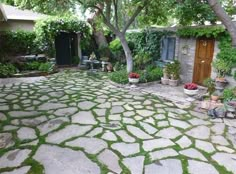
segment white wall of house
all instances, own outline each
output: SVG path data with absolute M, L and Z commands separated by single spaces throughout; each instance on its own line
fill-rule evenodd
M 33 30 L 35 23 L 34 21 L 20 20 L 10 20 L 6 21 L 0 22 L 0 31 L 4 31 L 9 30 L 13 31 L 22 30 L 29 31 L 33 31 Z

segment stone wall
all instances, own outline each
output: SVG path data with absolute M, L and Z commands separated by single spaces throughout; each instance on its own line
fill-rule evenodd
M 176 58 L 180 61 L 181 65 L 181 81 L 184 83 L 188 82 L 192 82 L 194 65 L 195 54 L 196 46 L 196 38 L 179 38 L 179 36 L 176 40 Z

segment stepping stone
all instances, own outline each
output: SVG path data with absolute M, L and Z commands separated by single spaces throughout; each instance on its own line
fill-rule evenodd
M 184 149 L 185 148 L 187 148 L 192 145 L 192 141 L 186 136 L 181 137 L 177 142 L 176 140 L 176 142 L 180 147 Z
M 111 109 L 110 113 L 113 114 L 117 114 L 121 113 L 125 111 L 123 107 L 121 106 L 113 106 Z
M 76 139 L 65 143 L 65 145 L 73 147 L 79 147 L 84 148 L 85 152 L 89 153 L 90 154 L 96 154 L 103 150 L 104 149 L 108 147 L 107 143 L 104 141 L 100 139 L 96 138 L 91 138 L 81 137 Z
M 9 131 L 18 129 L 19 127 L 12 125 L 8 125 L 4 126 L 3 130 L 5 131 Z
M 106 114 L 106 109 L 94 109 L 94 112 L 99 116 L 105 116 Z
M 133 107 L 128 104 L 124 105 L 124 108 L 129 111 L 133 111 L 135 109 Z
M 120 121 L 121 120 L 121 116 L 118 114 L 111 114 L 113 115 L 109 115 L 108 118 L 110 120 L 116 121 Z
M 148 110 L 136 110 L 137 114 L 143 117 L 147 117 L 152 116 L 155 112 Z
M 114 153 L 110 150 L 107 149 L 105 150 L 100 154 L 99 153 L 98 158 L 99 162 L 100 162 L 106 166 L 107 166 L 108 169 L 116 173 L 120 174 L 122 170 L 119 164 L 119 157 Z
M 109 141 L 117 141 L 117 137 L 116 136 L 113 132 L 110 131 L 106 131 L 102 136 L 101 138 Z
M 58 103 L 45 103 L 41 105 L 38 107 L 38 110 L 48 111 L 49 110 L 53 110 L 61 108 L 65 108 L 68 106 L 66 104 Z
M 197 140 L 196 139 L 195 147 L 199 149 L 208 153 L 211 153 L 215 151 L 215 150 L 214 146 L 210 143 L 205 141 Z
M 47 121 L 49 119 L 45 116 L 38 116 L 40 117 L 33 118 L 21 119 L 21 123 L 26 126 L 34 127 L 42 123 L 43 122 Z
M 140 124 L 143 128 L 148 134 L 153 134 L 157 132 L 157 129 L 147 123 L 141 122 L 140 123 Z
M 229 142 L 222 136 L 211 136 L 212 143 L 218 144 L 224 146 L 228 146 L 229 144 Z
M 130 144 L 126 143 L 115 143 L 111 145 L 111 147 L 112 149 L 117 151 L 120 152 L 123 156 L 127 156 L 135 154 L 139 152 L 140 152 L 140 148 L 138 143 L 134 143 Z
M 157 124 L 158 129 L 159 128 L 168 127 L 169 126 L 169 122 L 167 121 L 158 121 Z
M 21 141 L 26 140 L 30 140 L 35 139 L 37 138 L 35 130 L 31 128 L 25 127 L 21 127 L 17 132 L 17 136 Z
M 31 167 L 32 166 L 23 166 L 25 167 L 21 167 L 16 169 L 12 171 L 6 172 L 1 173 L 3 174 L 24 174 L 28 173 Z
M 203 119 L 194 118 L 188 121 L 190 122 L 190 123 L 195 126 L 202 125 L 207 125 L 212 124 L 208 121 L 202 120 Z
M 201 139 L 204 140 L 209 139 L 210 133 L 210 129 L 208 127 L 204 126 L 199 126 L 194 128 L 193 128 L 185 133 L 187 134 L 187 135 L 197 139 Z
M 175 108 L 166 108 L 165 110 L 169 112 L 173 112 L 180 115 L 187 114 L 187 111 L 181 109 Z
M 123 123 L 126 124 L 136 124 L 136 121 L 134 119 L 130 118 L 123 118 Z
M 228 153 L 232 153 L 236 152 L 232 149 L 224 146 L 216 146 L 216 148 L 220 151 L 222 151 Z
M 87 124 L 92 125 L 96 125 L 97 123 L 97 122 L 94 117 L 91 111 L 81 111 L 76 114 L 72 116 L 72 123 Z
M 132 143 L 135 142 L 135 138 L 134 138 L 127 133 L 127 132 L 123 130 L 120 130 L 115 132 L 122 140 L 123 141 L 128 143 Z
M 174 146 L 175 145 L 171 140 L 163 138 L 161 138 L 159 139 L 149 140 L 143 141 L 143 149 L 146 151 L 151 151 L 158 148 L 163 148 L 171 146 Z
M 166 160 L 162 160 L 158 162 L 151 164 L 145 166 L 145 174 L 156 174 L 154 173 L 159 174 L 157 173 L 164 174 L 172 174 L 174 170 L 174 174 L 183 174 L 183 171 L 181 161 L 176 159 L 168 159 Z
M 224 132 L 225 128 L 225 124 L 223 123 L 215 123 L 214 126 L 211 127 L 211 130 L 217 135 L 222 135 Z
M 68 139 L 70 139 L 74 137 L 84 135 L 84 134 L 92 129 L 92 126 L 84 126 L 72 125 L 68 125 L 68 126 L 55 132 L 51 133 L 46 137 L 46 141 L 51 143 L 58 144 L 59 144 Z
M 191 148 L 189 149 L 183 150 L 179 152 L 181 154 L 188 157 L 198 159 L 203 161 L 207 161 L 207 160 L 198 150 Z
M 0 133 L 0 149 L 5 148 L 7 148 L 13 146 L 15 144 L 13 138 L 12 134 L 10 133 Z
M 178 130 L 176 128 L 170 127 L 171 128 L 166 128 L 159 131 L 156 135 L 156 136 L 164 138 L 173 139 L 177 138 L 179 136 L 183 134 Z
M 70 174 L 79 174 L 77 173 L 86 174 L 100 174 L 100 170 L 99 166 L 88 158 L 86 156 L 83 152 L 79 151 L 75 151 L 67 148 L 62 148 L 57 146 L 45 145 L 41 145 L 37 151 L 33 158 L 41 164 L 43 165 L 46 174 L 66 174 L 64 173 Z
M 89 101 L 86 101 L 78 103 L 78 107 L 83 110 L 89 110 L 95 106 L 96 105 L 98 105 L 96 103 Z
M 123 116 L 128 117 L 134 116 L 135 114 L 135 112 L 133 111 L 126 111 L 128 112 L 124 112 L 123 115 Z
M 190 111 L 190 114 L 201 119 L 208 119 L 209 117 L 206 113 L 202 113 L 193 111 Z
M 37 116 L 41 113 L 34 111 L 12 111 L 8 113 L 11 117 L 17 118 L 26 117 L 32 117 Z
M 144 120 L 143 121 L 147 123 L 152 124 L 154 126 L 156 126 L 155 121 L 152 117 L 150 117 Z
M 143 170 L 144 162 L 145 157 L 143 156 L 135 156 L 137 157 L 125 158 L 123 160 L 123 164 L 130 170 L 131 174 L 143 174 Z
M 236 156 L 235 154 L 221 153 L 217 153 L 213 155 L 212 158 L 214 160 L 220 165 L 224 167 L 229 171 L 233 173 L 236 173 Z
M 42 124 L 36 127 L 39 129 L 40 133 L 40 135 L 44 135 L 48 133 L 53 131 L 54 130 L 58 129 L 63 123 L 69 122 L 69 119 L 65 117 L 59 117 L 61 118 L 57 118 L 47 121 L 47 122 Z
M 54 115 L 59 116 L 68 116 L 74 114 L 78 109 L 75 107 L 71 107 L 69 108 L 65 108 L 59 109 L 54 112 Z
M 163 159 L 164 158 L 178 156 L 178 154 L 174 149 L 170 148 L 166 149 L 153 152 L 150 153 L 150 156 L 152 161 L 157 160 Z
M 0 157 L 0 169 L 3 168 L 18 167 L 28 158 L 30 153 L 31 153 L 31 150 L 27 149 L 19 150 L 21 149 L 15 149 L 17 150 L 12 150 L 7 152 Z
M 5 115 L 6 114 L 0 113 L 0 121 L 4 121 L 8 119 L 7 118 Z
M 93 130 L 86 135 L 86 136 L 91 137 L 93 137 L 97 135 L 102 133 L 103 132 L 103 128 L 98 127 L 98 128 L 93 129 Z
M 173 127 L 177 127 L 183 129 L 188 129 L 190 126 L 187 122 L 174 119 L 169 118 L 170 125 L 175 126 Z
M 188 160 L 188 169 L 189 173 L 194 174 L 206 173 L 207 174 L 219 174 L 219 172 L 210 164 L 203 162 L 192 160 Z
M 127 128 L 128 131 L 134 136 L 138 138 L 143 140 L 147 139 L 151 139 L 154 138 L 150 135 L 141 130 L 141 129 L 134 126 L 128 125 Z
M 96 107 L 101 108 L 103 109 L 106 108 L 108 108 L 106 109 L 111 108 L 111 103 L 110 102 L 106 102 L 106 103 L 101 104 Z

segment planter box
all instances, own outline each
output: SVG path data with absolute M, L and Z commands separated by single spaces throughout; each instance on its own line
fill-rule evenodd
M 168 85 L 169 83 L 169 79 L 166 79 L 162 77 L 161 79 L 161 83 L 164 85 Z
M 169 85 L 172 86 L 178 86 L 178 84 L 179 80 L 173 80 L 169 79 Z
M 184 88 L 184 93 L 190 96 L 193 96 L 198 94 L 198 89 L 194 90 L 189 90 Z
M 139 78 L 129 78 L 129 83 L 133 83 L 134 84 L 139 83 Z

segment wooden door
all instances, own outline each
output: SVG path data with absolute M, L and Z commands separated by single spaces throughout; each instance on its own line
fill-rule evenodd
M 201 85 L 203 84 L 203 81 L 211 76 L 211 65 L 213 57 L 214 51 L 214 46 L 215 40 L 213 39 L 203 38 L 199 38 L 198 40 L 197 38 L 196 49 L 195 58 L 194 69 L 193 78 L 193 82 L 198 84 Z

